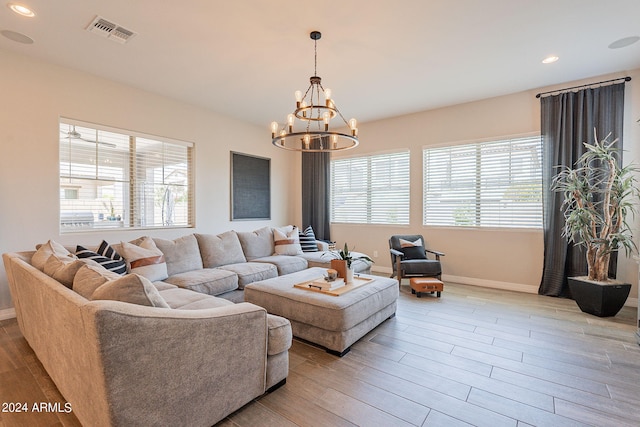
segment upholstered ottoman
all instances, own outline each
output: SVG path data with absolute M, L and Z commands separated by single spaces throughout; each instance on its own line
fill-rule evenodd
M 417 297 L 420 298 L 423 292 L 429 292 L 432 294 L 437 291 L 437 297 L 440 298 L 443 290 L 443 282 L 436 278 L 410 278 L 410 286 L 413 294 L 417 294 Z
M 297 288 L 293 285 L 323 277 L 327 269 L 314 267 L 305 270 L 271 279 L 256 282 L 246 285 L 244 291 L 245 301 L 264 307 L 269 312 L 289 319 L 294 336 L 325 347 L 328 352 L 342 356 L 348 352 L 351 345 L 385 320 L 395 315 L 397 301 L 399 293 L 397 280 L 383 277 L 365 275 L 361 276 L 373 279 L 371 282 L 338 296 Z

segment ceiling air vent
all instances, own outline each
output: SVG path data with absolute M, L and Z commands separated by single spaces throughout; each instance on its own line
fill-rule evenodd
M 96 17 L 89 25 L 86 29 L 91 32 L 122 44 L 126 43 L 126 42 L 137 33 L 122 27 L 114 23 L 99 16 Z

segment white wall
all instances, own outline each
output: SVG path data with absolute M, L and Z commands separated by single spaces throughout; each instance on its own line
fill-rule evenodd
M 108 241 L 128 240 L 146 234 L 160 237 L 173 238 L 193 232 L 216 233 L 231 229 L 252 230 L 265 225 L 289 224 L 296 210 L 296 200 L 290 187 L 294 174 L 289 166 L 297 161 L 296 155 L 272 147 L 267 130 L 233 120 L 212 112 L 107 80 L 0 50 L 0 100 L 2 111 L 0 115 L 0 253 L 33 249 L 35 244 L 52 239 L 71 245 L 76 244 L 97 245 L 103 237 Z M 177 229 L 148 232 L 143 231 L 79 233 L 59 235 L 59 220 L 58 121 L 60 116 L 161 136 L 194 142 L 196 155 L 196 229 Z M 230 221 L 229 206 L 230 150 L 271 158 L 272 221 Z M 0 265 L 0 310 L 12 307 L 4 267 Z
M 422 147 L 430 145 L 522 134 L 540 131 L 540 106 L 535 94 L 555 87 L 519 93 L 368 123 L 360 124 L 360 146 L 350 152 L 341 153 L 340 156 L 360 155 L 408 147 L 411 154 L 411 208 L 410 225 L 402 227 L 332 224 L 332 237 L 340 246 L 345 242 L 370 255 L 378 252 L 374 269 L 390 272 L 391 266 L 388 251 L 388 237 L 393 234 L 423 234 L 429 247 L 447 253 L 442 262 L 445 279 L 471 284 L 497 287 L 535 293 L 540 283 L 543 260 L 543 231 L 422 227 Z M 640 126 L 636 122 L 640 117 L 640 69 L 633 72 L 558 85 L 562 88 L 628 75 L 634 79 L 627 84 L 625 115 L 625 162 L 634 160 L 640 164 Z M 618 278 L 633 284 L 629 304 L 637 305 L 637 264 L 623 256 L 619 263 Z

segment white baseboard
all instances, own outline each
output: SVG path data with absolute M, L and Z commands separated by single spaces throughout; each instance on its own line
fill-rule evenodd
M 448 275 L 444 274 L 442 276 L 443 281 L 448 281 L 468 285 L 497 289 L 521 292 L 533 294 L 538 294 L 538 286 L 507 282 L 503 282 L 491 280 Z
M 442 277 L 443 281 L 489 288 L 507 290 L 534 294 L 538 294 L 538 286 L 506 282 L 502 282 L 490 280 L 448 275 L 444 274 Z M 385 273 L 391 276 L 392 269 L 388 267 L 380 267 L 372 266 L 372 271 L 380 273 Z M 638 298 L 628 298 L 624 306 L 638 307 Z
M 15 318 L 16 316 L 15 308 L 10 308 L 8 309 L 4 309 L 0 310 L 0 321 Z
M 490 288 L 506 290 L 537 294 L 538 290 L 538 285 L 529 285 L 514 283 L 474 278 L 449 275 L 443 274 L 441 279 L 446 282 L 450 282 L 476 286 Z M 385 273 L 391 275 L 392 269 L 388 267 L 380 267 L 372 266 L 372 272 Z

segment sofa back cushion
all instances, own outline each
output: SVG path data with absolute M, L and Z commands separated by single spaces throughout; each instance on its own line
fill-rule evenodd
M 198 244 L 204 268 L 213 268 L 225 265 L 247 262 L 239 238 L 235 231 L 231 230 L 221 234 L 216 235 L 204 234 L 195 234 Z
M 41 271 L 44 271 L 44 266 L 47 261 L 51 255 L 55 254 L 61 256 L 68 256 L 74 258 L 76 257 L 62 245 L 52 240 L 50 240 L 46 243 L 38 246 L 36 251 L 33 256 L 31 260 L 31 264 L 35 267 Z
M 239 232 L 237 233 L 242 249 L 247 260 L 251 261 L 253 259 L 265 257 L 273 255 L 275 251 L 274 247 L 273 232 L 271 228 L 267 226 L 251 232 Z
M 123 276 L 107 270 L 103 266 L 96 265 L 84 264 L 77 272 L 73 280 L 73 284 L 72 289 L 85 298 L 90 299 L 96 289 L 108 281 L 117 279 Z
M 120 277 L 115 280 L 108 281 L 95 290 L 91 298 L 93 300 L 112 300 L 147 306 L 166 308 L 171 308 L 162 297 L 157 289 L 149 280 L 142 276 L 134 273 Z
M 198 242 L 195 236 L 192 234 L 173 240 L 168 240 L 156 238 L 153 239 L 156 245 L 164 255 L 167 266 L 167 274 L 171 276 L 189 271 L 198 270 L 203 268 L 203 264 L 199 248 Z
M 45 263 L 44 268 L 44 273 L 71 289 L 73 284 L 74 278 L 76 274 L 82 266 L 86 265 L 85 260 L 52 254 Z M 92 261 L 86 260 L 89 262 L 94 262 Z

